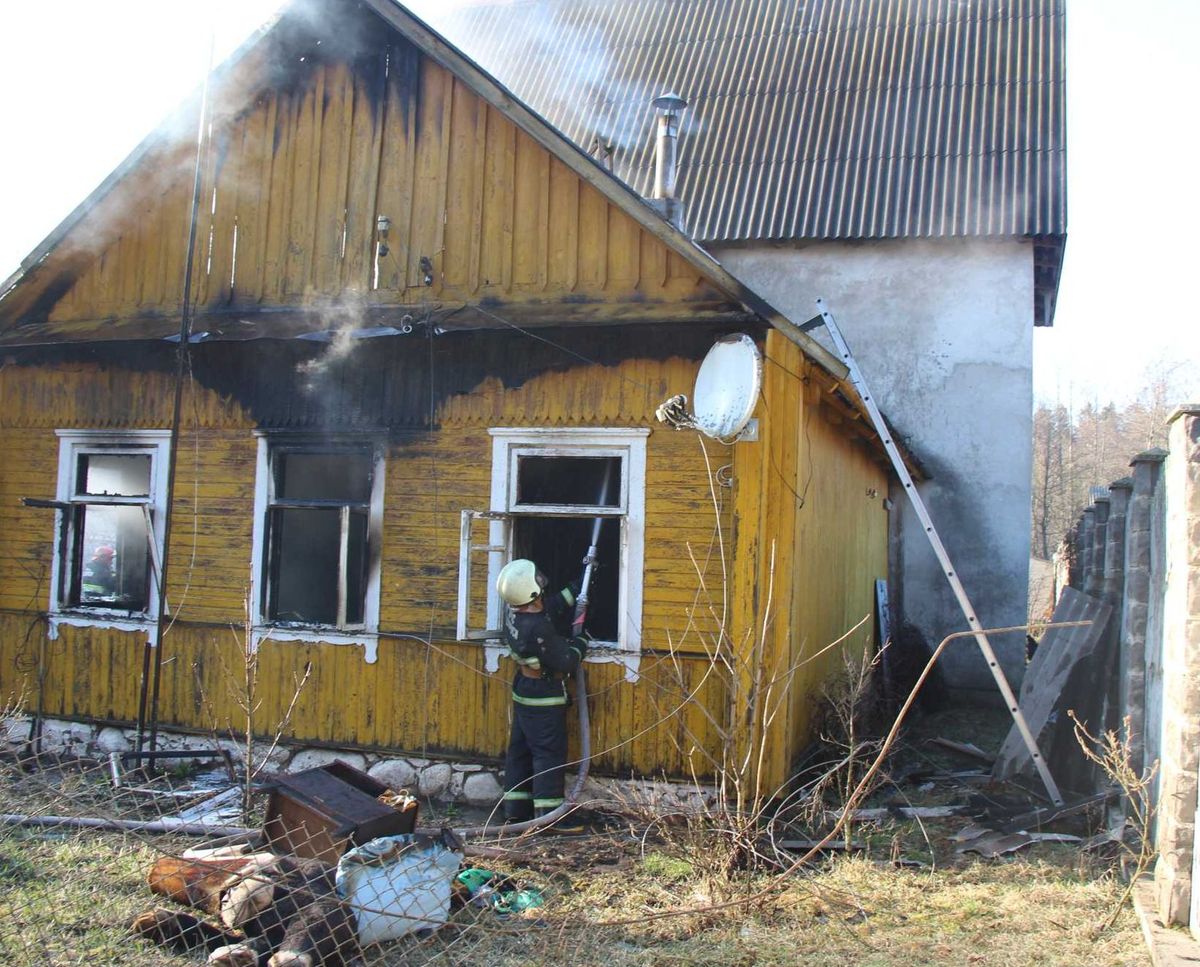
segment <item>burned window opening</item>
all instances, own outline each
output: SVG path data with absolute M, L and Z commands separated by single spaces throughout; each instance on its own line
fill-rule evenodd
M 616 508 L 621 504 L 620 485 L 621 461 L 620 457 L 600 456 L 546 456 L 530 454 L 518 454 L 515 505 L 520 506 L 539 505 L 558 506 L 577 505 Z
M 165 497 L 159 466 L 163 460 L 169 436 L 166 431 L 135 431 L 128 435 L 101 434 L 94 431 L 59 431 L 60 443 L 59 495 L 71 507 L 61 520 L 63 531 L 56 567 L 52 607 L 143 616 L 155 611 L 157 598 L 154 582 L 162 537 L 160 506 Z
M 550 595 L 583 578 L 584 557 L 596 531 L 598 566 L 590 588 L 588 630 L 612 660 L 614 652 L 627 652 L 634 668 L 641 648 L 645 517 L 646 448 L 648 429 L 641 427 L 492 427 L 492 483 L 489 509 L 462 508 L 459 554 L 457 632 L 459 640 L 498 641 L 503 626 L 504 604 L 495 588 L 499 572 L 508 561 L 522 556 L 534 560 L 548 577 Z
M 266 509 L 266 562 L 262 614 L 267 621 L 283 625 L 324 626 L 345 630 L 362 628 L 366 623 L 372 547 L 371 518 L 377 468 L 374 450 L 368 446 L 328 448 L 299 445 L 276 445 L 270 452 L 268 503 Z
M 513 557 L 534 560 L 549 581 L 547 594 L 555 594 L 565 587 L 579 584 L 584 568 L 583 561 L 591 542 L 595 517 L 553 517 L 519 516 L 513 521 Z M 599 565 L 595 568 L 590 586 L 587 628 L 592 637 L 604 641 L 618 640 L 620 599 L 620 520 L 606 517 L 601 524 L 597 555 Z

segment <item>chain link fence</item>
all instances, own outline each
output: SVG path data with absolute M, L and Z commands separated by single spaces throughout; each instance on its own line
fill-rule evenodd
M 0 960 L 5 965 L 131 964 L 323 965 L 362 964 L 588 962 L 588 954 L 562 929 L 548 930 L 542 916 L 572 888 L 556 871 L 572 866 L 571 849 L 585 849 L 589 868 L 609 850 L 616 865 L 629 850 L 594 834 L 584 840 L 543 836 L 470 847 L 476 857 L 466 857 L 461 839 L 437 827 L 412 834 L 418 804 L 402 790 L 388 790 L 342 763 L 293 776 L 262 776 L 251 785 L 229 752 L 171 754 L 139 763 L 136 753 L 111 755 L 107 761 L 36 750 L 33 742 L 10 743 L 0 756 Z M 392 834 L 358 850 L 354 842 L 381 831 Z M 438 821 L 426 808 L 423 820 Z

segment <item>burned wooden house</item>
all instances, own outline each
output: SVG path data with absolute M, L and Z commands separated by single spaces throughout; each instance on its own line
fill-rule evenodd
M 842 668 L 841 650 L 872 642 L 875 581 L 886 577 L 889 467 L 835 361 L 639 197 L 446 42 L 389 0 L 332 0 L 289 11 L 213 75 L 203 133 L 197 145 L 199 100 L 154 134 L 30 256 L 0 296 L 0 542 L 0 693 L 39 718 L 205 734 L 244 727 L 238 680 L 246 648 L 257 654 L 258 723 L 294 744 L 479 762 L 495 761 L 506 741 L 510 671 L 489 636 L 501 613 L 493 577 L 510 555 L 532 556 L 559 583 L 576 574 L 593 519 L 605 517 L 590 629 L 601 645 L 588 666 L 596 770 L 613 775 L 711 776 L 725 749 L 760 744 L 764 779 L 779 785 L 809 738 L 821 683 Z M 691 386 L 713 342 L 742 332 L 764 357 L 755 434 L 715 441 L 655 421 L 656 407 Z

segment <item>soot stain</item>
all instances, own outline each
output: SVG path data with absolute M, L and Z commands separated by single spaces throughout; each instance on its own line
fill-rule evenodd
M 581 379 L 600 381 L 617 377 L 594 370 L 593 364 L 609 369 L 631 360 L 702 359 L 717 337 L 731 331 L 729 325 L 705 324 L 688 325 L 648 325 L 536 330 L 537 338 L 501 330 L 473 330 L 429 336 L 422 327 L 408 335 L 358 341 L 348 349 L 300 340 L 267 340 L 203 343 L 191 347 L 191 371 L 196 383 L 239 404 L 261 429 L 296 428 L 318 433 L 369 429 L 386 431 L 398 443 L 434 426 L 435 413 L 448 399 L 470 395 L 489 379 L 498 379 L 505 390 L 516 390 L 543 374 L 581 369 Z M 89 362 L 105 368 L 174 374 L 178 362 L 175 345 L 158 341 L 19 348 L 6 352 L 6 363 L 31 367 L 61 362 Z

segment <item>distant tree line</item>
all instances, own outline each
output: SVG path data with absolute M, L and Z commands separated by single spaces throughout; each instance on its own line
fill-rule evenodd
M 1156 377 L 1135 401 L 1126 405 L 1087 403 L 1081 410 L 1059 403 L 1040 402 L 1033 413 L 1033 447 L 1032 552 L 1035 557 L 1050 558 L 1061 539 L 1091 501 L 1091 488 L 1107 485 L 1130 474 L 1130 461 L 1135 455 L 1152 447 L 1166 447 L 1168 417 L 1178 402 L 1169 372 Z

